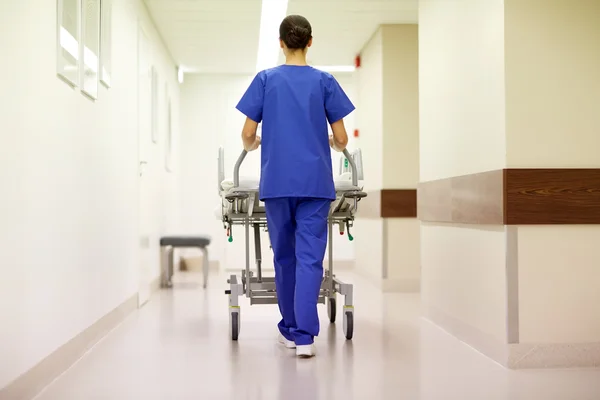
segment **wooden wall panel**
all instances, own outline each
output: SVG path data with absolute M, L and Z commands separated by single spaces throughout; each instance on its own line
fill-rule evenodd
M 367 197 L 362 199 L 359 204 L 359 210 L 357 214 L 357 218 L 366 218 L 370 219 L 379 218 L 417 218 L 417 193 L 416 189 L 384 189 L 375 191 L 367 192 Z
M 504 213 L 503 200 L 503 172 L 499 170 L 449 178 L 440 180 L 421 183 L 418 189 L 418 218 L 424 221 L 463 224 L 481 224 L 492 225 L 503 224 Z
M 381 218 L 417 218 L 417 189 L 385 189 L 381 191 Z
M 505 169 L 420 183 L 418 190 L 418 216 L 422 221 L 462 224 L 511 225 L 552 224 L 600 224 L 600 169 Z
M 357 218 L 368 219 L 373 219 L 380 218 L 381 212 L 381 191 L 377 190 L 378 191 L 368 191 L 367 196 L 359 201 L 358 205 L 358 211 L 356 215 Z
M 600 224 L 600 169 L 506 169 L 505 174 L 505 216 L 504 223 L 508 225 L 549 224 Z

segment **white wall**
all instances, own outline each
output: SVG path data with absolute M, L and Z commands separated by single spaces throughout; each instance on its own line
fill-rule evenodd
M 383 185 L 384 189 L 416 188 L 419 182 L 419 133 L 418 26 L 414 24 L 382 25 L 382 45 L 383 103 Z M 415 218 L 392 218 L 385 221 L 387 248 L 386 266 L 384 276 L 390 286 L 402 291 L 418 291 L 420 276 L 420 222 Z
M 506 78 L 507 166 L 515 168 L 596 168 L 600 167 L 600 49 L 600 2 L 584 0 L 550 0 L 544 3 L 543 17 L 539 17 L 540 0 L 506 0 L 505 4 L 506 38 Z M 600 341 L 600 317 L 597 306 L 600 296 L 600 247 L 600 225 L 586 226 L 532 226 L 518 227 L 519 268 L 519 323 L 521 343 L 580 343 Z
M 361 52 L 361 67 L 357 70 L 355 78 L 358 101 L 356 115 L 356 121 L 360 134 L 356 144 L 361 148 L 365 170 L 365 176 L 364 191 L 371 192 L 383 189 L 383 52 L 383 47 L 381 29 L 378 29 L 365 45 Z M 355 232 L 357 243 L 355 249 L 356 258 L 355 267 L 358 272 L 377 283 L 383 274 L 384 250 L 384 222 L 380 220 L 373 220 L 359 219 L 355 225 Z
M 506 160 L 505 121 L 504 39 L 504 0 L 450 0 L 446 1 L 432 0 L 419 0 L 419 77 L 420 99 L 420 173 L 421 181 L 440 179 L 448 177 L 504 168 Z
M 420 181 L 425 181 L 503 168 L 506 164 L 504 70 L 504 0 L 450 0 L 446 1 L 420 0 L 419 7 L 420 169 Z M 504 227 L 469 226 L 421 224 L 422 299 L 431 316 L 444 316 L 435 322 L 451 330 L 460 325 L 463 332 L 475 332 L 495 343 L 506 343 L 506 278 L 506 236 Z
M 451 320 L 459 321 L 464 324 L 499 343 L 506 343 L 506 286 L 505 237 L 504 227 L 480 227 L 476 229 L 446 225 L 440 226 L 429 224 L 421 224 L 421 259 L 422 269 L 421 284 L 422 298 L 430 316 L 437 313 L 441 313 Z
M 421 272 L 420 249 L 420 221 L 416 218 L 387 218 L 385 222 L 387 235 L 387 275 L 385 278 L 401 282 L 400 283 L 401 290 L 407 291 L 412 287 L 411 291 L 418 291 Z
M 541 2 L 537 0 L 506 0 L 506 76 L 507 166 L 515 168 L 596 168 L 600 166 L 600 109 L 600 2 L 592 0 L 550 0 L 543 3 L 544 17 L 538 17 Z
M 222 268 L 236 270 L 245 267 L 245 248 L 243 227 L 234 227 L 234 243 L 228 243 L 221 221 L 215 217 L 215 208 L 219 206 L 220 200 L 217 191 L 217 159 L 219 146 L 225 147 L 225 162 L 226 178 L 233 177 L 233 166 L 242 149 L 241 131 L 245 117 L 234 108 L 254 76 L 238 75 L 216 75 L 188 74 L 185 78 L 181 91 L 181 129 L 182 133 L 181 154 L 182 159 L 181 208 L 184 232 L 207 234 L 214 238 L 211 248 L 211 259 L 220 261 Z M 255 177 L 260 176 L 260 151 L 249 153 L 242 166 L 240 176 Z M 353 248 L 345 236 L 335 236 L 334 248 L 336 260 L 353 261 Z M 264 268 L 272 268 L 272 255 L 269 245 L 267 235 L 263 233 L 262 240 L 263 264 Z M 336 77 L 351 99 L 355 98 L 352 76 L 341 75 Z M 353 113 L 345 121 L 350 136 L 354 128 Z M 334 165 L 337 169 L 339 155 L 334 153 Z M 254 260 L 254 244 L 251 240 L 251 256 Z M 185 251 L 186 256 L 195 253 L 192 251 Z M 353 148 L 352 137 L 349 147 Z
M 356 123 L 361 133 L 356 143 L 362 149 L 363 163 L 366 167 L 365 172 L 365 192 L 383 189 L 383 45 L 381 29 L 378 29 L 366 44 L 361 53 L 361 65 L 356 74 L 356 88 L 358 100 L 356 115 Z
M 113 15 L 113 86 L 109 91 L 101 86 L 98 101 L 94 103 L 56 77 L 56 1 L 31 0 L 27 1 L 5 1 L 0 3 L 0 24 L 3 28 L 0 45 L 5 56 L 0 66 L 2 80 L 0 147 L 0 240 L 2 252 L 0 292 L 0 388 L 4 386 L 130 297 L 138 292 L 138 212 L 137 55 L 137 18 L 152 32 L 162 84 L 168 79 L 177 115 L 178 93 L 173 64 L 159 41 L 141 1 L 115 1 Z M 152 167 L 150 172 L 162 205 L 156 220 L 156 231 L 173 229 L 176 218 L 163 207 L 177 203 L 169 193 L 175 193 L 176 177 L 165 173 L 164 169 Z M 162 159 L 162 147 L 155 145 L 154 154 Z
M 364 163 L 367 167 L 365 189 L 375 196 L 382 189 L 416 188 L 419 181 L 419 124 L 418 57 L 418 30 L 415 24 L 381 25 L 361 50 L 361 66 L 357 74 L 359 99 L 358 122 L 361 135 L 358 142 L 363 150 Z M 377 284 L 381 284 L 384 290 L 397 291 L 416 291 L 419 287 L 420 266 L 419 257 L 419 222 L 415 219 L 376 219 L 370 220 L 360 219 L 357 224 L 356 235 L 371 240 L 358 242 L 356 246 L 356 269 Z M 373 242 L 378 243 L 376 251 L 373 247 Z
M 538 226 L 518 227 L 519 249 L 518 269 L 519 279 L 519 326 L 521 343 L 591 343 L 600 341 L 600 314 L 597 309 L 600 302 L 600 245 L 600 226 Z
M 250 83 L 250 77 L 231 75 L 227 76 L 195 75 L 187 74 L 181 89 L 181 112 L 180 116 L 181 136 L 181 167 L 182 171 L 180 193 L 183 232 L 207 234 L 213 237 L 210 257 L 223 263 L 225 245 L 232 246 L 242 239 L 234 228 L 234 243 L 228 244 L 221 222 L 214 216 L 214 210 L 220 203 L 217 188 L 217 165 L 218 149 L 223 143 L 223 133 L 233 125 L 237 125 L 236 130 L 240 131 L 244 118 L 235 110 L 234 106 L 228 107 L 224 105 L 227 101 L 227 92 L 239 91 Z M 226 176 L 231 177 L 235 158 L 242 149 L 241 143 L 225 151 L 227 172 Z M 246 166 L 251 166 L 256 154 L 249 154 Z M 186 254 L 194 253 L 186 251 L 181 253 Z
M 600 99 L 600 3 L 594 1 L 538 0 L 442 1 L 420 0 L 421 181 L 500 168 L 563 168 L 599 166 L 600 124 L 597 109 Z M 598 271 L 600 227 L 596 226 L 520 226 L 510 230 L 505 227 L 466 226 L 422 224 L 423 302 L 444 317 L 443 327 L 462 325 L 462 331 L 476 331 L 496 343 L 506 344 L 507 294 L 516 299 L 516 293 L 509 292 L 517 283 L 507 286 L 506 268 L 518 268 L 518 321 L 511 320 L 512 330 L 518 322 L 519 344 L 591 343 L 600 341 L 600 321 L 597 310 L 600 275 Z M 581 362 L 582 355 L 564 354 Z M 466 340 L 480 349 L 485 346 Z M 515 234 L 515 243 L 506 239 Z
M 413 24 L 382 25 L 382 77 L 383 81 L 382 105 L 383 119 L 382 123 L 383 139 L 382 153 L 383 161 L 383 187 L 387 189 L 416 188 L 419 182 L 419 111 L 418 26 Z

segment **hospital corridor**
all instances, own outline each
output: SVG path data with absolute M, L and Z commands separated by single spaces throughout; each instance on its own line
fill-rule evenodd
M 0 121 L 0 400 L 600 400 L 600 0 L 0 0 Z

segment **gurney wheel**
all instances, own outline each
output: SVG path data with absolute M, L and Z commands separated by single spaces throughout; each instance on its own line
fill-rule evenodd
M 237 341 L 239 336 L 240 328 L 240 323 L 239 312 L 230 312 L 230 324 L 231 338 L 233 341 Z
M 343 328 L 344 334 L 347 340 L 351 340 L 353 336 L 353 312 L 349 311 L 345 311 L 344 316 L 343 324 Z
M 334 298 L 328 298 L 327 305 L 327 311 L 329 319 L 331 323 L 335 323 L 336 319 L 336 299 Z

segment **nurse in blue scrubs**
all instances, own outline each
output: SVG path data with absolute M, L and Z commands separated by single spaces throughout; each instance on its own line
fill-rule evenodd
M 279 307 L 282 317 L 278 325 L 280 333 L 279 341 L 287 348 L 294 349 L 299 357 L 315 356 L 314 338 L 319 332 L 317 302 L 323 275 L 323 261 L 327 245 L 328 225 L 327 219 L 331 203 L 335 198 L 330 146 L 337 151 L 343 151 L 348 141 L 343 119 L 355 108 L 333 76 L 307 65 L 306 54 L 312 43 L 312 27 L 303 16 L 292 15 L 285 18 L 280 25 L 280 45 L 286 57 L 286 64 L 258 73 L 236 107 L 247 117 L 242 132 L 244 148 L 249 152 L 261 148 L 260 198 L 265 204 L 269 234 L 274 254 L 275 276 Z M 256 135 L 257 126 L 262 121 L 262 138 Z M 333 136 L 328 136 L 328 124 L 332 127 Z

